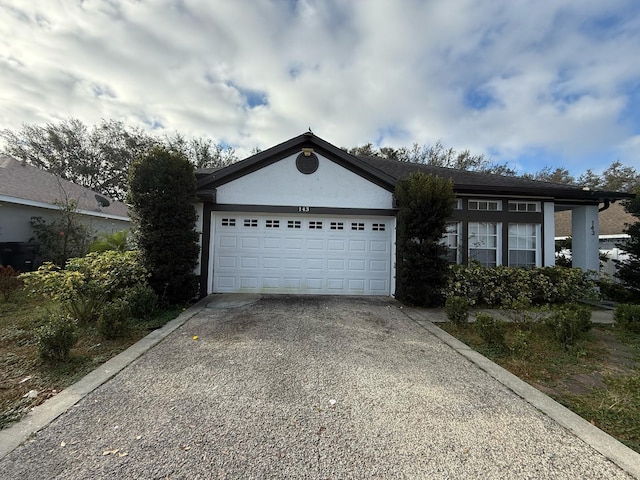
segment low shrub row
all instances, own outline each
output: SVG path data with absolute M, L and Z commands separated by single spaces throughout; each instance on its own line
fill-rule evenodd
M 583 300 L 593 300 L 598 298 L 597 286 L 590 272 L 583 272 L 582 270 L 562 267 L 550 267 L 530 269 L 501 266 L 495 267 L 484 267 L 478 264 L 470 265 L 452 265 L 447 292 L 448 297 L 458 296 L 467 298 L 471 305 L 483 305 L 493 307 L 507 306 L 519 301 L 526 301 L 533 305 L 556 304 L 572 303 Z

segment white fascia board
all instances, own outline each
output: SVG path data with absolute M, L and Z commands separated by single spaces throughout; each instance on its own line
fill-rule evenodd
M 59 210 L 60 206 L 49 204 L 48 203 L 35 201 L 0 195 L 0 203 L 4 202 L 52 210 Z M 126 216 L 115 215 L 101 212 L 78 209 L 75 211 L 84 215 L 116 220 L 126 221 L 130 221 L 130 218 Z

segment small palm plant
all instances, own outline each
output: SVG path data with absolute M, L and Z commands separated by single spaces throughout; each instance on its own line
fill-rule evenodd
M 116 251 L 123 252 L 129 249 L 127 238 L 127 230 L 122 230 L 111 234 L 107 233 L 102 233 L 97 240 L 94 241 L 89 247 L 89 252 L 95 252 Z

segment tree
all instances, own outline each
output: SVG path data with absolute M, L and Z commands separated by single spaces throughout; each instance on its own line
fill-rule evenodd
M 522 175 L 523 178 L 527 178 L 533 180 L 543 181 L 555 183 L 570 184 L 575 184 L 575 179 L 569 172 L 566 168 L 559 167 L 552 171 L 550 167 L 547 166 L 542 169 L 534 174 L 529 174 L 527 173 Z
M 55 174 L 65 179 L 107 195 L 116 200 L 123 200 L 126 194 L 129 168 L 133 160 L 153 147 L 164 145 L 170 150 L 179 152 L 187 157 L 197 168 L 225 166 L 238 160 L 232 147 L 213 143 L 210 139 L 196 138 L 189 139 L 178 133 L 171 137 L 158 138 L 138 128 L 130 127 L 119 121 L 104 120 L 98 125 L 88 127 L 78 119 L 71 118 L 57 123 L 49 123 L 43 126 L 25 124 L 19 132 L 8 129 L 0 130 L 0 135 L 5 141 L 2 153 L 24 161 Z
M 197 217 L 194 205 L 196 198 L 196 182 L 193 165 L 184 154 L 170 151 L 162 147 L 156 147 L 134 161 L 129 174 L 129 191 L 127 199 L 132 209 L 132 217 L 135 226 L 136 242 L 142 254 L 143 261 L 150 274 L 149 284 L 163 300 L 171 304 L 180 304 L 192 300 L 197 292 L 197 284 L 194 272 L 198 258 L 198 234 L 194 228 Z
M 636 193 L 636 197 L 626 202 L 625 207 L 626 211 L 639 219 L 638 221 L 632 224 L 628 225 L 625 231 L 630 237 L 623 243 L 617 245 L 617 247 L 622 249 L 628 253 L 629 259 L 622 261 L 616 261 L 618 269 L 614 276 L 620 279 L 625 286 L 636 294 L 640 294 L 640 197 L 640 186 L 636 186 L 634 193 Z
M 487 173 L 513 176 L 517 173 L 505 164 L 496 164 L 491 162 L 482 154 L 472 154 L 468 149 L 459 152 L 452 148 L 445 148 L 441 141 L 437 141 L 434 145 L 421 145 L 414 143 L 410 148 L 404 147 L 396 149 L 392 147 L 383 147 L 376 149 L 371 143 L 346 149 L 342 149 L 355 156 L 367 156 L 385 158 L 403 162 L 423 164 L 432 166 Z
M 174 150 L 183 154 L 198 168 L 224 167 L 233 163 L 239 160 L 235 153 L 235 149 L 229 145 L 225 146 L 213 143 L 210 139 L 196 138 L 187 139 L 181 134 L 177 132 L 171 137 L 165 137 L 165 143 L 170 150 Z
M 107 195 L 115 199 L 122 200 L 126 192 L 126 183 L 129 166 L 134 158 L 158 143 L 158 140 L 139 129 L 127 127 L 122 122 L 103 120 L 99 125 L 89 128 L 79 120 L 71 118 L 55 124 L 49 123 L 44 126 L 24 125 L 22 131 L 16 132 L 5 128 L 0 134 L 6 144 L 2 152 L 8 155 L 25 161 L 70 181 Z
M 447 270 L 447 248 L 442 242 L 447 220 L 453 212 L 455 197 L 452 180 L 416 172 L 397 182 L 395 192 L 398 207 L 397 226 L 397 272 L 396 297 L 400 300 L 411 304 L 423 306 L 436 306 L 443 304 Z

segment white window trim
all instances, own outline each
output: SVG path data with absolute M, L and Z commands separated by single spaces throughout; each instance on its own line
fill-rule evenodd
M 467 242 L 467 256 L 470 262 L 472 259 L 471 251 L 475 249 L 472 248 L 471 234 L 469 233 L 471 229 L 470 226 L 473 224 L 492 224 L 496 225 L 496 245 L 495 249 L 496 253 L 496 266 L 502 265 L 502 222 L 485 222 L 479 221 L 477 222 L 468 222 L 467 229 L 468 227 Z
M 470 211 L 493 212 L 494 211 L 502 211 L 502 200 L 489 199 L 477 198 L 472 198 L 467 200 L 467 209 Z M 470 207 L 471 202 L 487 202 L 487 206 L 490 203 L 496 203 L 496 210 L 492 210 L 488 208 L 486 209 L 479 209 L 481 208 L 473 209 Z
M 541 236 L 542 229 L 541 228 L 541 224 L 537 223 L 529 222 L 510 222 L 508 226 L 522 224 L 531 224 L 535 225 L 535 238 L 536 242 L 535 251 L 536 258 L 535 265 L 536 268 L 542 267 L 542 244 L 541 246 L 543 240 Z M 509 253 L 512 249 L 509 247 L 508 246 L 507 259 L 508 265 L 511 266 L 509 259 Z M 514 250 L 521 250 L 519 249 L 513 249 Z M 526 251 L 531 251 L 530 249 Z

